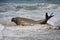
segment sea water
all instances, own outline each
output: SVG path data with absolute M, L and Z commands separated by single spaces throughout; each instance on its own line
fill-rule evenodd
M 47 12 L 49 16 L 52 12 L 54 14 L 52 15 L 56 15 L 49 20 L 48 21 L 47 23 L 51 25 L 56 26 L 60 26 L 60 17 L 59 19 L 60 15 L 60 6 L 59 1 L 54 0 L 56 1 L 52 0 L 54 1 L 49 1 L 45 0 L 47 1 L 41 0 L 43 1 L 39 1 L 33 0 L 35 1 L 29 0 L 31 1 L 27 0 L 22 0 L 20 1 L 18 0 L 19 1 L 15 0 L 11 1 L 13 0 L 4 0 L 6 1 L 2 0 L 1 0 L 0 7 L 0 25 L 1 23 L 0 28 L 1 29 L 0 36 L 1 34 L 0 38 L 3 40 L 60 40 L 60 30 L 51 30 L 53 29 L 48 30 L 49 27 L 51 26 L 43 25 L 27 26 L 23 26 L 25 27 L 21 26 L 13 26 L 15 25 L 11 26 L 7 26 L 7 25 L 11 25 L 14 23 L 11 22 L 11 18 L 16 17 L 22 17 L 31 19 L 36 20 L 40 20 L 45 18 L 45 13 Z M 52 26 L 50 27 L 53 28 Z M 56 2 L 57 2 L 57 3 L 56 4 Z M 5 25 L 6 25 L 6 26 L 5 27 Z

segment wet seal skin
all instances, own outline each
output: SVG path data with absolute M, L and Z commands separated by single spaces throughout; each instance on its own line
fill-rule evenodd
M 24 26 L 37 24 L 46 24 L 48 20 L 54 16 L 55 15 L 51 15 L 53 14 L 52 12 L 49 17 L 47 12 L 46 11 L 45 18 L 46 19 L 35 21 L 31 19 L 19 17 L 12 18 L 11 21 L 15 23 L 17 24 L 15 25 L 20 25 Z

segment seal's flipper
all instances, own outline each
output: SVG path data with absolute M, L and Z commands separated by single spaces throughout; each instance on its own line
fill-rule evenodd
M 46 14 L 46 17 L 45 22 L 47 23 L 48 20 L 54 16 L 52 12 L 49 17 L 47 12 Z
M 54 16 L 52 12 L 51 15 L 47 18 L 49 19 Z
M 46 19 L 48 18 L 48 14 L 47 11 L 45 15 Z
M 54 16 L 52 12 L 50 16 L 51 17 L 53 17 Z
M 51 15 L 53 14 L 52 12 L 50 16 L 48 16 L 48 13 L 46 11 L 45 18 L 43 21 L 39 22 L 39 24 L 46 24 L 49 19 L 55 15 Z

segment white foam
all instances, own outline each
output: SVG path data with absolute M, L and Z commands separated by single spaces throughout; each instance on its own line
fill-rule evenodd
M 3 32 L 2 32 L 4 29 L 4 27 L 1 23 L 0 26 L 0 40 L 4 39 L 3 38 Z
M 4 28 L 4 27 L 1 23 L 0 25 L 0 30 L 1 32 Z

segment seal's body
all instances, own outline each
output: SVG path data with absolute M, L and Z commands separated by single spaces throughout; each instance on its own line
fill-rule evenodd
M 31 19 L 19 17 L 12 18 L 11 21 L 17 23 L 15 24 L 25 26 L 29 25 L 40 24 L 46 24 L 49 19 L 55 15 L 50 14 L 52 15 L 48 16 L 47 12 L 45 16 L 46 18 L 42 20 L 35 21 Z
M 37 24 L 37 21 L 35 21 L 31 19 L 24 18 L 20 17 L 15 17 L 17 18 L 12 18 L 12 20 L 11 21 L 16 23 L 18 25 L 24 25 L 22 26 L 28 25 L 32 25 Z

